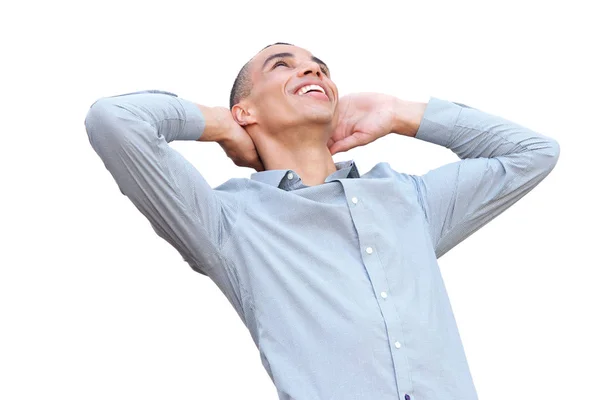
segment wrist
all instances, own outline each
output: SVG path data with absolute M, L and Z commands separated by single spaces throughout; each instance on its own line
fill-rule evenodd
M 205 119 L 205 128 L 198 141 L 213 142 L 221 142 L 226 139 L 227 135 L 230 130 L 228 125 L 232 122 L 234 122 L 229 109 L 222 107 L 210 107 L 198 105 Z
M 393 108 L 393 132 L 404 136 L 415 137 L 418 130 L 426 108 L 427 103 L 418 102 L 403 100 L 395 97 Z

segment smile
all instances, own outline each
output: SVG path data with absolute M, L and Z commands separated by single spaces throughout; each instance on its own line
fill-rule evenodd
M 329 100 L 329 99 L 323 87 L 313 84 L 309 84 L 311 85 L 306 85 L 298 89 L 296 93 L 297 95 L 302 96 L 306 95 L 324 100 Z

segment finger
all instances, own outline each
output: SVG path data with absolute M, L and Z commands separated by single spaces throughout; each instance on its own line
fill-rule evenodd
M 361 145 L 358 140 L 356 136 L 352 135 L 341 140 L 336 142 L 330 147 L 330 151 L 332 155 L 340 152 L 344 152 L 349 150 L 357 146 Z
M 340 140 L 345 137 L 351 134 L 353 130 L 353 126 L 349 125 L 350 124 L 343 122 L 345 123 L 339 123 L 337 127 L 334 130 L 331 136 L 331 141 L 332 139 L 334 143 L 338 140 Z

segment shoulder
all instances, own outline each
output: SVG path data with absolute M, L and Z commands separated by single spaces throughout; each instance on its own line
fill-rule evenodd
M 368 179 L 385 178 L 391 178 L 400 182 L 412 182 L 413 176 L 409 174 L 399 171 L 395 169 L 387 162 L 379 162 L 369 171 L 361 176 Z

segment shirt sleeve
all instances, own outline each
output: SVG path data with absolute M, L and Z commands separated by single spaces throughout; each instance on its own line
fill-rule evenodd
M 548 175 L 557 163 L 560 151 L 558 143 L 554 140 L 503 118 L 495 116 L 465 105 L 431 97 L 415 138 L 443 146 L 453 151 L 461 160 L 432 170 L 421 176 L 411 176 L 416 187 L 420 204 L 425 214 L 436 256 L 440 257 L 504 211 L 528 193 Z
M 153 90 L 102 98 L 92 104 L 85 119 L 85 125 L 91 145 L 115 180 L 122 194 L 128 197 L 138 210 L 147 218 L 155 232 L 177 249 L 192 268 L 205 275 L 207 270 L 214 267 L 219 262 L 218 251 L 225 239 L 224 220 L 235 218 L 236 204 L 229 204 L 220 199 L 195 167 L 167 143 L 176 140 L 197 140 L 204 131 L 205 121 L 200 109 L 197 105 L 172 93 Z

